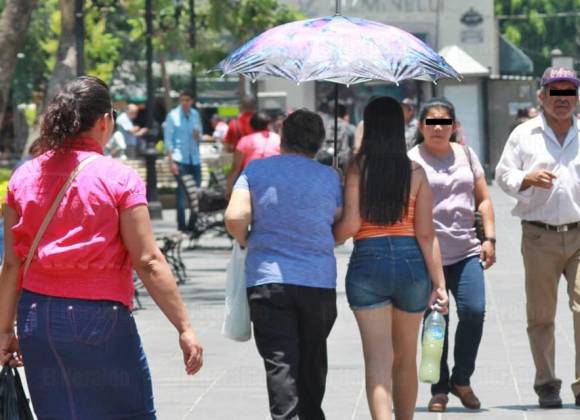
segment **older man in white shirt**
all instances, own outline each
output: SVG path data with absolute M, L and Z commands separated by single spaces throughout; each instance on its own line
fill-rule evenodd
M 544 73 L 541 83 L 542 87 L 539 97 L 545 110 L 538 116 L 518 126 L 510 135 L 496 170 L 496 181 L 505 192 L 518 200 L 512 214 L 522 219 L 522 252 L 525 269 L 528 333 L 532 353 L 536 369 L 534 388 L 539 397 L 540 408 L 558 408 L 562 406 L 560 395 L 561 381 L 555 375 L 555 340 L 554 336 L 558 283 L 563 273 L 568 283 L 569 305 L 573 313 L 576 353 L 575 380 L 572 386 L 576 405 L 580 407 L 580 165 L 579 124 L 575 114 L 580 81 L 574 71 L 566 68 L 548 68 Z

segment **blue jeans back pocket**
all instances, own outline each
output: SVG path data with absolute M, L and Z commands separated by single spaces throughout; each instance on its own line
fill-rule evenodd
M 32 303 L 28 302 L 20 302 L 18 309 L 18 335 L 19 339 L 23 339 L 29 337 L 33 335 L 37 332 L 38 328 L 38 310 L 36 301 Z
M 118 317 L 118 313 L 120 309 L 118 305 L 111 304 L 96 307 L 78 306 L 72 305 L 68 307 L 67 312 L 72 329 L 75 341 L 83 344 L 97 346 L 104 344 L 111 336 L 117 323 Z

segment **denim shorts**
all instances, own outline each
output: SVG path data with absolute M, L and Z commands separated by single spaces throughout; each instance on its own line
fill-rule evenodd
M 429 297 L 432 290 L 431 281 L 425 265 L 424 259 L 415 237 L 394 237 L 390 236 L 364 239 L 356 241 L 350 260 L 346 278 L 346 292 L 349 305 L 353 310 L 376 308 L 391 304 L 399 310 L 415 313 L 422 312 L 426 309 Z

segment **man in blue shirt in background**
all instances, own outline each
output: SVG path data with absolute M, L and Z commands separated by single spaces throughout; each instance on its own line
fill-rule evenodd
M 178 229 L 182 231 L 188 231 L 185 221 L 185 188 L 181 180 L 181 175 L 190 174 L 194 177 L 196 183 L 199 187 L 201 183 L 201 162 L 199 148 L 199 144 L 202 134 L 202 123 L 198 111 L 192 108 L 193 102 L 193 95 L 188 91 L 182 91 L 179 98 L 180 105 L 169 112 L 165 121 L 164 136 L 165 150 L 169 160 L 171 171 L 176 178 L 178 183 L 176 200 Z M 192 220 L 190 215 L 190 225 Z

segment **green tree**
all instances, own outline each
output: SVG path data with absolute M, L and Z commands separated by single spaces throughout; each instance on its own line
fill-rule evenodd
M 580 0 L 495 0 L 495 7 L 496 15 L 528 15 L 526 20 L 511 18 L 500 20 L 500 31 L 512 42 L 524 51 L 534 61 L 534 71 L 538 76 L 550 63 L 550 52 L 557 47 L 566 55 L 576 57 L 580 56 L 580 16 L 556 17 L 555 13 L 572 12 L 580 12 Z M 544 14 L 549 16 L 540 16 Z
M 306 18 L 303 14 L 296 10 L 275 0 L 209 0 L 208 19 L 209 27 L 219 36 L 214 41 L 212 48 L 203 50 L 197 52 L 198 63 L 206 66 L 212 62 L 212 67 L 231 50 L 241 45 L 253 37 L 270 28 L 293 21 Z M 245 82 L 240 76 L 240 95 L 245 95 Z
M 8 101 L 8 94 L 10 90 L 12 79 L 18 60 L 18 54 L 23 44 L 24 38 L 30 22 L 32 10 L 36 7 L 36 0 L 10 0 L 2 3 L 2 12 L 0 16 L 0 125 L 3 121 L 4 114 Z

